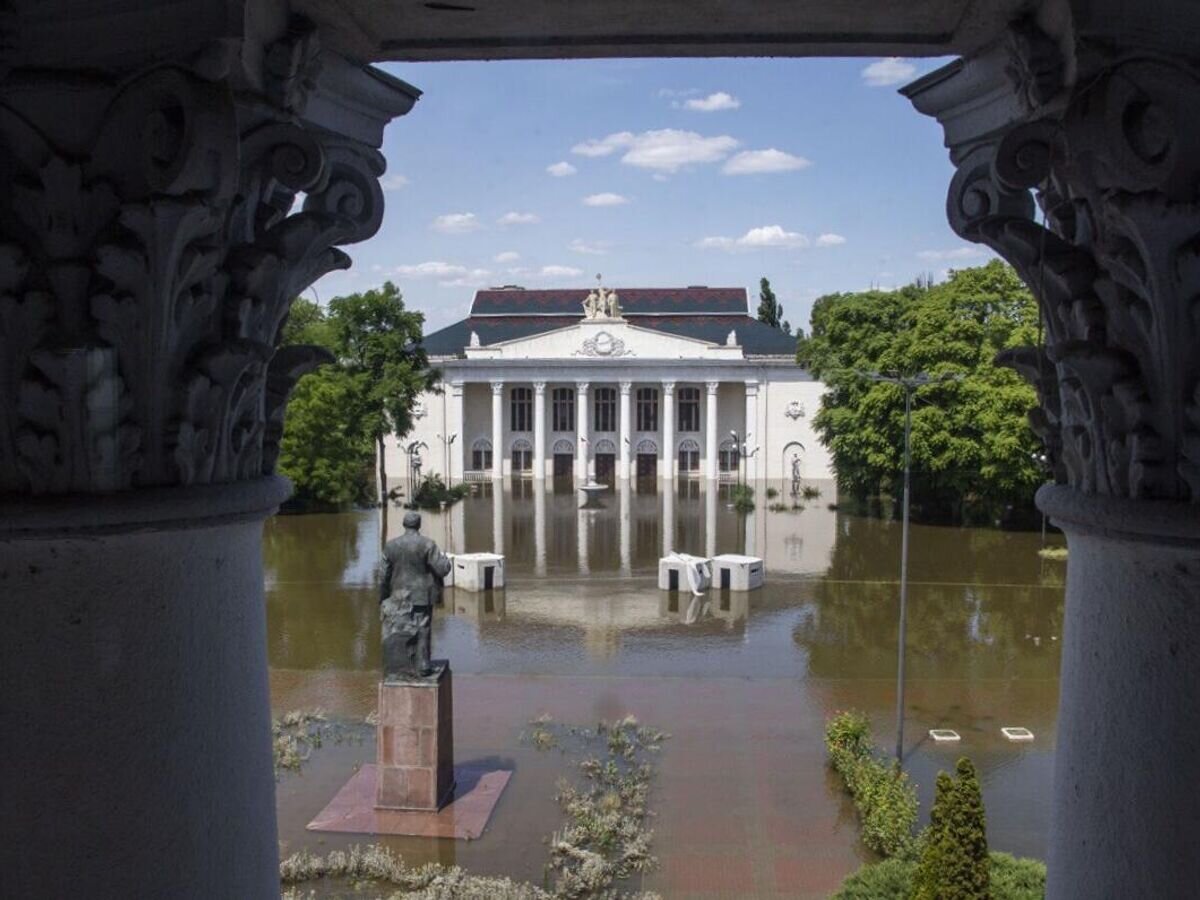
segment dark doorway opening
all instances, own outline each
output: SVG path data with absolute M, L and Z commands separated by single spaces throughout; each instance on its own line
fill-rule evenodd
M 611 488 L 615 483 L 615 454 L 605 453 L 597 453 L 594 458 L 595 476 L 595 480 L 599 483 L 607 485 Z

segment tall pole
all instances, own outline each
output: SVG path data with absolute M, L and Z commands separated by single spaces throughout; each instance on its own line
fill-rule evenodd
M 903 385 L 905 394 L 904 480 L 902 506 L 902 532 L 898 650 L 897 727 L 896 757 L 898 762 L 903 761 L 903 739 L 905 684 L 907 577 L 909 533 L 910 463 L 911 407 L 912 396 L 915 386 L 907 383 Z

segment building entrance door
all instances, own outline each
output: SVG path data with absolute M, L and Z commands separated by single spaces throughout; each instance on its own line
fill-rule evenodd
M 636 457 L 636 476 L 639 481 L 655 481 L 657 478 L 657 454 L 645 453 L 638 453 Z
M 595 481 L 613 488 L 615 484 L 615 454 L 605 453 L 597 453 L 594 458 Z
M 553 456 L 553 477 L 556 479 L 571 478 L 573 475 L 573 470 L 575 458 L 573 454 L 565 453 L 555 453 Z

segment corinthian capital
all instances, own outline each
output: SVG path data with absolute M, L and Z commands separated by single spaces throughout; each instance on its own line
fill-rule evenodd
M 235 481 L 273 472 L 287 397 L 297 378 L 327 359 L 315 348 L 276 348 L 293 299 L 322 274 L 351 264 L 341 246 L 373 235 L 381 220 L 383 160 L 377 149 L 385 121 L 410 109 L 418 93 L 402 83 L 330 56 L 318 67 L 317 34 L 298 18 L 287 31 L 252 54 L 224 42 L 177 61 L 116 73 L 29 68 L 0 83 L 0 156 L 5 174 L 0 190 L 0 493 L 62 493 Z M 259 59 L 262 71 L 246 72 L 246 59 Z M 301 209 L 292 211 L 299 193 L 306 195 Z
M 1200 501 L 1200 228 L 1200 131 L 1200 75 L 1190 59 L 1137 50 L 1122 39 L 1120 55 L 1089 42 L 1038 37 L 1026 23 L 1005 46 L 917 83 L 908 92 L 917 108 L 942 120 L 957 169 L 947 202 L 950 224 L 966 239 L 986 244 L 1011 263 L 1037 296 L 1044 315 L 1045 346 L 1006 353 L 1000 361 L 1022 372 L 1038 389 L 1041 405 L 1030 417 L 1053 459 L 1057 479 L 1086 493 L 1133 498 Z M 1054 54 L 1070 49 L 1070 65 Z

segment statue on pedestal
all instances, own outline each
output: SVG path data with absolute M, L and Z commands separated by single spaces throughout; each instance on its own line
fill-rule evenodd
M 408 511 L 403 520 L 404 534 L 386 544 L 383 552 L 384 568 L 381 589 L 381 607 L 384 683 L 426 678 L 432 674 L 431 653 L 432 608 L 441 595 L 444 579 L 451 571 L 451 562 L 432 539 L 420 535 L 421 517 L 419 513 Z

